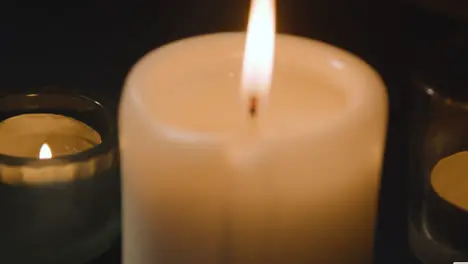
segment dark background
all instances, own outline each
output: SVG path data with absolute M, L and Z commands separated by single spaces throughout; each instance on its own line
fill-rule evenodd
M 3 6 L 0 12 L 0 92 L 18 92 L 57 89 L 76 90 L 92 96 L 116 109 L 123 81 L 129 68 L 146 52 L 167 42 L 189 36 L 211 32 L 245 30 L 249 5 L 249 0 L 182 0 L 122 1 L 96 0 L 79 2 L 80 7 L 63 7 L 52 1 L 41 1 L 34 4 L 45 7 L 35 8 L 18 1 L 12 6 Z M 315 38 L 344 48 L 361 56 L 381 73 L 388 87 L 391 105 L 391 115 L 381 197 L 376 243 L 376 263 L 417 263 L 411 256 L 407 247 L 406 230 L 406 205 L 408 168 L 407 155 L 407 121 L 412 74 L 417 68 L 418 60 L 434 51 L 431 44 L 467 29 L 462 13 L 457 12 L 450 18 L 452 9 L 431 4 L 432 10 L 397 1 L 347 0 L 278 0 L 278 31 Z M 93 263 L 120 263 L 119 241 L 115 247 Z M 73 1 L 64 1 L 64 5 L 72 6 Z M 418 2 L 438 2 L 422 0 Z

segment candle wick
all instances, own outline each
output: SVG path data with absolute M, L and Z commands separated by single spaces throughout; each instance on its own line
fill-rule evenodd
M 252 96 L 249 101 L 249 111 L 250 115 L 252 118 L 256 117 L 257 113 L 258 104 L 258 100 L 256 96 Z

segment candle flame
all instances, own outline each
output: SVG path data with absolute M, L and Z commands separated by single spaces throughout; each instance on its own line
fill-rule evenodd
M 51 159 L 52 157 L 52 152 L 48 144 L 46 143 L 44 143 L 41 147 L 39 153 L 39 159 Z
M 252 0 L 248 26 L 243 64 L 242 81 L 242 91 L 244 96 L 248 99 L 250 104 L 264 97 L 268 94 L 271 85 L 274 61 L 276 24 L 275 26 L 275 0 Z M 255 112 L 256 105 L 250 105 L 250 111 Z

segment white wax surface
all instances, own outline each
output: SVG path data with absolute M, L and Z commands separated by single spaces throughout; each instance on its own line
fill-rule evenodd
M 72 154 L 84 151 L 93 147 L 101 142 L 101 137 L 96 131 L 84 123 L 72 118 L 61 115 L 51 114 L 24 114 L 12 117 L 0 123 L 0 154 L 21 157 L 37 158 L 42 145 L 46 143 L 51 149 L 53 157 Z
M 247 105 L 241 99 L 239 84 L 245 36 L 239 33 L 227 33 L 188 39 L 161 48 L 147 55 L 135 66 L 127 79 L 121 103 L 119 126 L 124 188 L 124 264 L 156 263 L 222 263 L 222 257 L 229 258 L 230 263 L 311 263 L 340 261 L 370 263 L 376 205 L 387 120 L 387 99 L 384 85 L 376 73 L 360 60 L 346 52 L 318 42 L 285 35 L 278 35 L 273 83 L 268 101 L 260 110 L 255 121 L 249 118 Z

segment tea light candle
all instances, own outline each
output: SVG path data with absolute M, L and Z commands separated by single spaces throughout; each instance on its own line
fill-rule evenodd
M 431 173 L 430 180 L 430 186 L 427 205 L 425 209 L 427 217 L 425 222 L 427 223 L 427 228 L 432 237 L 458 250 L 465 251 L 468 245 L 468 228 L 467 224 L 468 218 L 468 194 L 467 190 L 468 184 L 468 180 L 466 176 L 468 160 L 468 151 L 462 151 L 446 157 L 440 160 L 434 167 Z
M 123 256 L 125 264 L 168 263 L 319 263 L 325 260 L 329 263 L 370 263 L 381 166 L 387 120 L 387 99 L 385 87 L 380 78 L 366 63 L 345 51 L 317 41 L 291 36 L 274 34 L 274 3 L 268 0 L 253 1 L 248 33 L 222 33 L 190 38 L 167 45 L 148 54 L 133 68 L 126 81 L 120 107 L 119 125 L 123 186 L 124 231 Z
M 6 245 L 0 255 L 0 263 L 83 263 L 98 256 L 110 246 L 120 233 L 120 179 L 116 136 L 111 115 L 105 107 L 95 100 L 80 95 L 63 93 L 39 93 L 35 94 L 11 94 L 0 97 L 0 167 L 0 208 L 2 216 L 0 220 L 0 245 Z
M 66 116 L 54 114 L 37 113 L 35 114 L 23 114 L 9 118 L 0 123 L 0 154 L 18 157 L 45 159 L 49 159 L 66 155 L 70 155 L 85 151 L 101 143 L 101 138 L 98 132 L 84 123 L 72 118 Z M 76 164 L 71 164 L 58 169 L 54 167 L 44 166 L 23 167 L 11 173 L 4 173 L 0 175 L 0 179 L 5 182 L 14 183 L 39 184 L 60 181 L 60 182 L 73 180 L 76 177 L 78 168 Z
M 101 143 L 101 138 L 98 132 L 84 123 L 72 118 L 63 115 L 44 113 L 36 113 L 34 114 L 23 114 L 9 118 L 0 123 L 0 154 L 21 157 L 34 157 L 39 158 L 40 150 L 48 147 L 51 153 L 54 157 L 73 154 L 87 150 Z

